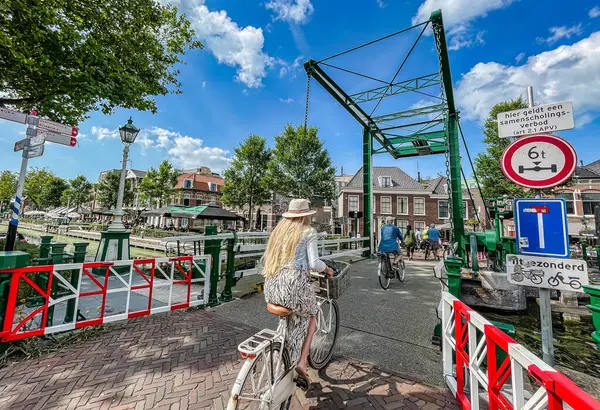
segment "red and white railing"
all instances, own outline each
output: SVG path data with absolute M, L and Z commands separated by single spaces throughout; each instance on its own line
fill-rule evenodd
M 104 262 L 77 263 L 26 267 L 0 272 L 12 274 L 11 279 L 6 314 L 3 327 L 0 331 L 0 341 L 4 342 L 87 327 L 157 313 L 207 304 L 210 286 L 211 255 L 200 255 Z M 18 300 L 19 287 L 31 287 L 41 305 L 28 310 L 23 300 Z M 74 313 L 71 320 L 66 321 L 58 316 L 68 310 L 69 303 Z M 45 274 L 48 278 L 41 287 L 35 276 Z M 68 275 L 77 275 L 76 287 L 67 279 Z M 203 277 L 193 278 L 194 269 Z M 54 317 L 50 324 L 48 319 L 50 310 Z M 112 306 L 106 301 L 110 299 L 116 301 Z
M 530 410 L 539 409 L 560 410 L 569 408 L 580 410 L 600 410 L 600 403 L 582 390 L 572 381 L 560 372 L 549 366 L 536 356 L 448 292 L 442 292 L 442 323 L 443 369 L 446 382 L 463 409 L 473 409 L 488 408 L 492 410 Z

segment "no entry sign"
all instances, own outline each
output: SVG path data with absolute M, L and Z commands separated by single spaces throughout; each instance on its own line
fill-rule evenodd
M 515 183 L 521 186 L 534 189 L 542 189 L 560 185 L 569 179 L 575 170 L 577 163 L 576 152 L 568 142 L 554 135 L 535 135 L 517 139 L 505 149 L 501 159 L 501 168 L 506 177 Z

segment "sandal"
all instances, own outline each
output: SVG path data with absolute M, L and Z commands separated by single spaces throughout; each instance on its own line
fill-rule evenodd
M 311 382 L 310 377 L 306 374 L 299 373 L 297 369 L 296 371 L 297 375 L 294 379 L 294 381 L 299 388 L 306 392 L 309 388 L 311 384 Z

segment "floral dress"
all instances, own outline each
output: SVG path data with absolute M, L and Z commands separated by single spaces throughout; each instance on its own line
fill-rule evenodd
M 309 271 L 325 271 L 326 265 L 318 258 L 317 237 L 315 230 L 310 228 L 303 236 L 297 246 L 295 259 L 273 276 L 265 278 L 264 293 L 266 302 L 282 306 L 293 310 L 292 314 L 288 317 L 286 343 L 290 352 L 292 363 L 298 363 L 302 346 L 306 336 L 310 318 L 316 315 L 318 310 L 316 298 L 309 281 Z

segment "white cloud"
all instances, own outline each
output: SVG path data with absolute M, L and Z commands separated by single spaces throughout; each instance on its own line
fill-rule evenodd
M 314 10 L 311 0 L 271 0 L 265 4 L 265 8 L 274 12 L 273 20 L 280 20 L 295 24 L 303 24 L 307 22 Z
M 578 128 L 584 127 L 586 125 L 594 121 L 595 117 L 594 115 L 588 113 L 575 117 L 575 126 Z
M 183 168 L 189 168 L 201 166 L 207 166 L 219 173 L 228 166 L 231 160 L 229 156 L 229 151 L 216 147 L 205 147 L 201 139 L 180 135 L 173 140 L 173 144 L 168 153 L 175 164 Z
M 412 19 L 412 24 L 417 24 L 429 20 L 431 13 L 436 10 L 442 9 L 445 27 L 448 32 L 448 41 L 450 50 L 457 50 L 464 47 L 470 47 L 474 45 L 483 44 L 483 31 L 478 31 L 474 30 L 470 23 L 475 19 L 486 17 L 489 12 L 506 7 L 518 0 L 425 0 L 419 7 L 416 14 Z M 425 34 L 431 34 L 430 29 Z
M 600 103 L 600 42 L 600 32 L 596 32 L 572 45 L 564 45 L 552 50 L 529 57 L 524 65 L 518 66 L 505 65 L 494 62 L 478 63 L 458 81 L 456 89 L 456 99 L 465 119 L 476 120 L 483 123 L 491 107 L 496 103 L 526 95 L 527 86 L 533 86 L 536 97 L 536 103 L 540 104 L 553 102 L 572 101 L 576 115 L 589 114 L 596 118 Z
M 376 0 L 377 4 L 378 4 L 379 8 L 384 8 L 388 5 L 382 0 Z
M 600 16 L 600 7 L 598 6 L 596 6 L 591 9 L 590 9 L 588 14 L 590 18 L 595 18 Z
M 525 58 L 526 54 L 527 53 L 521 52 L 523 53 L 519 53 L 515 58 L 515 61 L 518 63 Z
M 544 43 L 548 44 L 552 44 L 561 39 L 565 38 L 569 39 L 573 36 L 577 36 L 582 34 L 582 25 L 580 22 L 579 24 L 571 27 L 564 26 L 552 27 L 548 30 L 553 34 L 547 38 L 543 38 L 539 37 L 535 40 L 540 44 Z
M 207 83 L 207 81 L 202 81 L 202 88 L 204 89 L 206 87 Z
M 107 128 L 101 127 L 92 126 L 91 128 L 91 132 L 93 136 L 94 136 L 99 140 L 101 140 L 107 138 L 112 139 L 117 138 L 119 137 L 119 133 L 118 129 L 115 129 L 111 130 Z
M 262 86 L 262 79 L 266 77 L 268 68 L 272 67 L 275 60 L 263 51 L 264 43 L 263 29 L 251 26 L 241 27 L 228 16 L 226 11 L 210 11 L 205 4 L 205 0 L 161 0 L 162 3 L 170 3 L 175 5 L 183 11 L 191 22 L 197 38 L 202 41 L 206 48 L 212 52 L 219 62 L 237 68 L 236 80 L 249 87 L 254 88 Z
M 293 79 L 294 78 L 296 77 L 296 73 L 301 67 L 301 60 L 305 57 L 301 56 L 298 56 L 300 57 L 295 58 L 291 65 L 282 60 L 278 58 L 277 63 L 281 65 L 281 67 L 279 73 L 280 77 L 284 77 L 286 74 L 291 73 Z
M 279 101 L 287 104 L 293 103 L 294 101 L 293 99 L 288 97 L 287 99 L 279 98 Z

